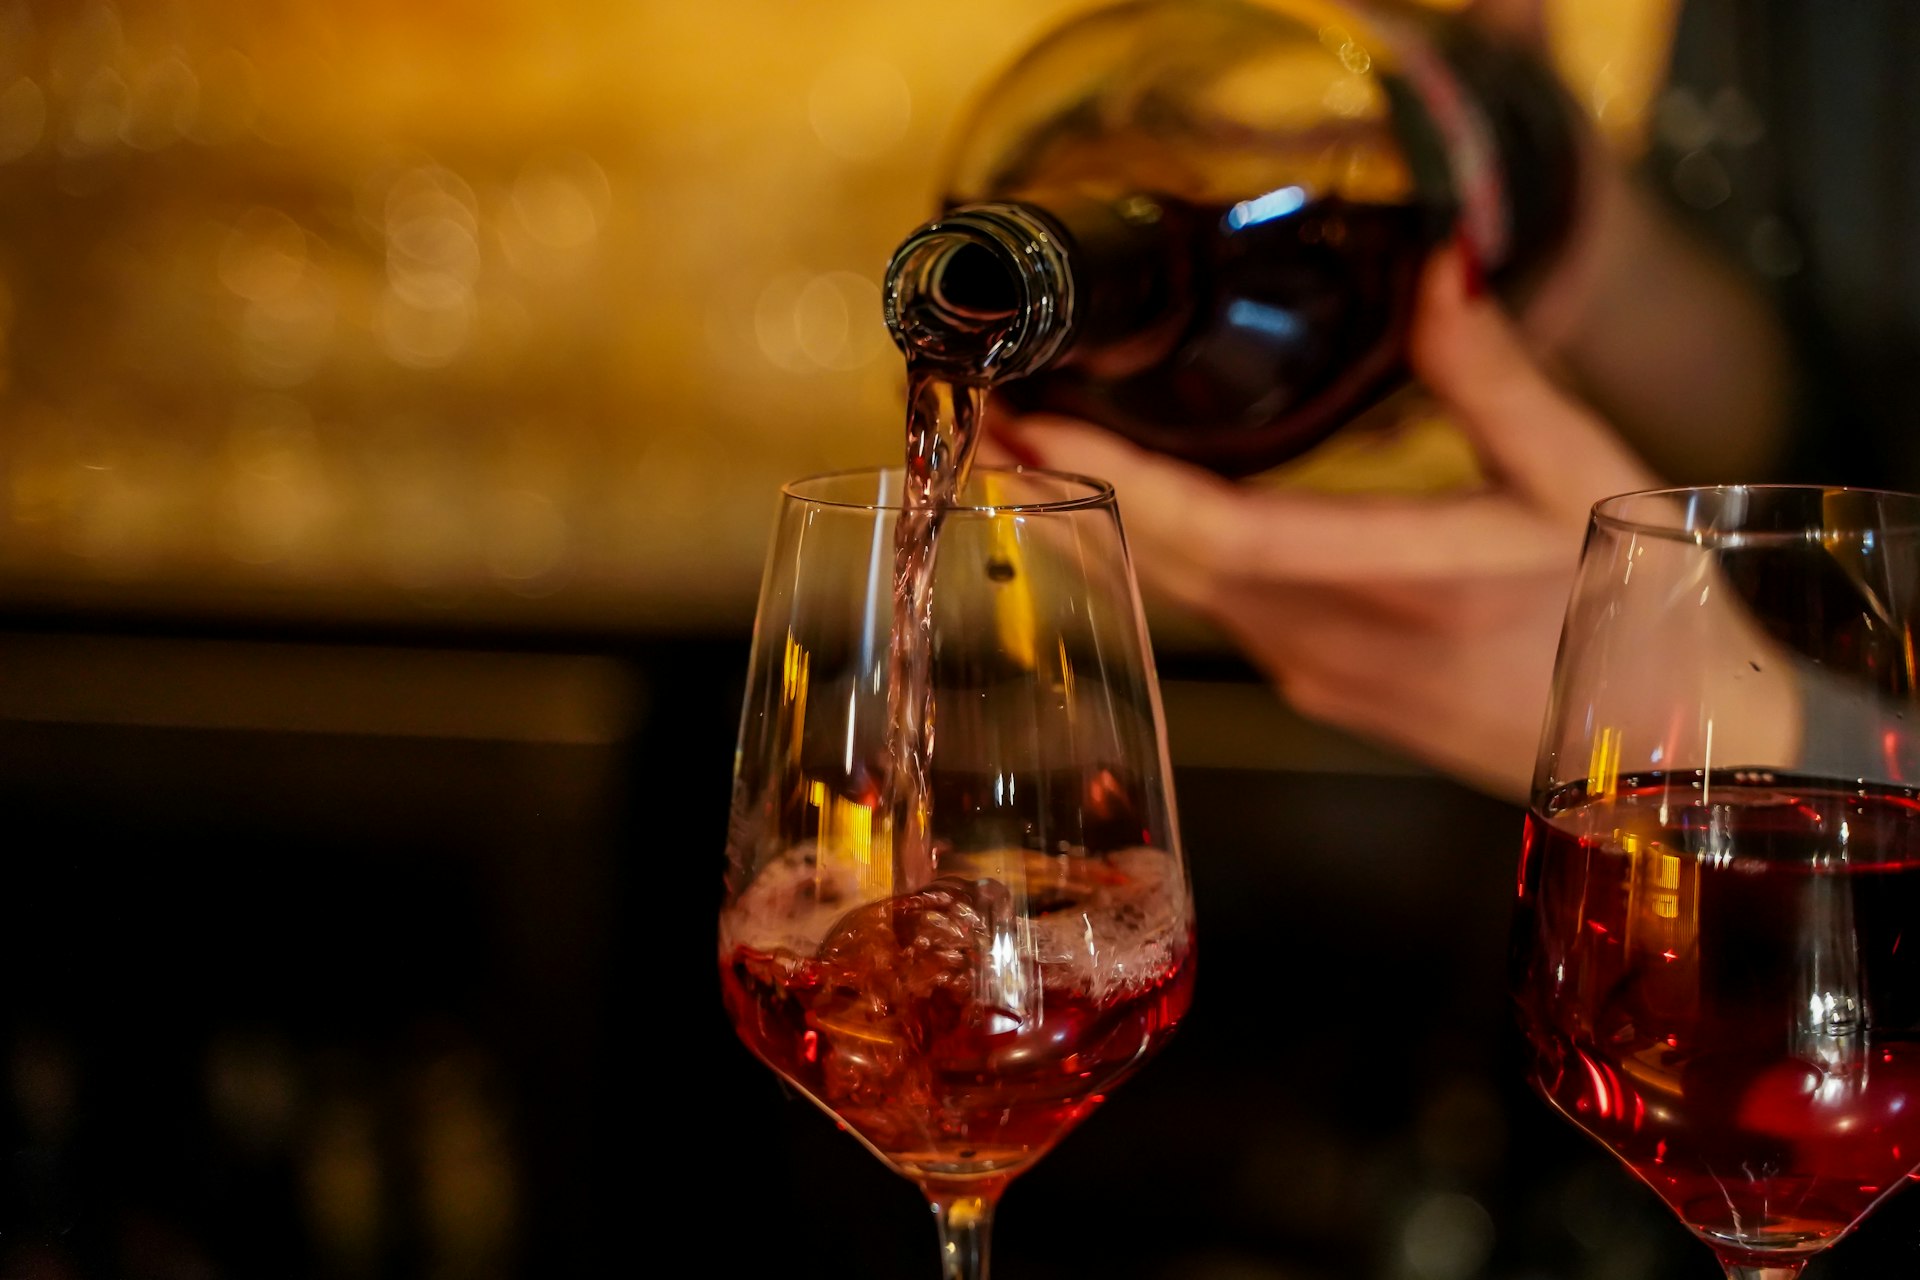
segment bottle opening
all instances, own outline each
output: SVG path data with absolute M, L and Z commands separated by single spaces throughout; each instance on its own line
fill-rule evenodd
M 985 379 L 996 371 L 1020 325 L 1025 299 L 1018 263 L 1004 250 L 965 226 L 929 229 L 903 247 L 895 259 L 888 281 L 889 319 L 896 341 L 911 356 L 930 360 L 956 374 Z
M 886 320 L 898 346 L 913 360 L 929 362 L 955 377 L 979 381 L 1015 376 L 1041 366 L 1061 345 L 1071 307 L 1071 288 L 1063 252 L 1051 230 L 1015 205 L 964 208 L 922 228 L 899 247 L 889 265 L 885 285 Z
M 1003 322 L 1016 316 L 1022 306 L 1022 290 L 1012 264 L 983 245 L 971 242 L 962 242 L 940 257 L 932 268 L 933 301 L 951 313 L 957 321 Z

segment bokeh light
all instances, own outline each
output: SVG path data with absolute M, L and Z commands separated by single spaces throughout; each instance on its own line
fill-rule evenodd
M 858 2 L 802 13 L 759 1 L 420 6 L 349 3 L 68 4 L 0 3 L 0 346 L 0 595 L 59 602 L 130 587 L 188 609 L 275 607 L 405 618 L 420 612 L 571 625 L 673 615 L 730 620 L 748 609 L 773 492 L 794 473 L 891 457 L 899 376 L 880 318 L 877 276 L 894 241 L 933 208 L 940 146 L 966 93 L 1069 5 L 990 2 L 932 16 Z
M 127 592 L 189 612 L 260 609 L 402 620 L 419 615 L 554 626 L 737 622 L 749 613 L 774 491 L 793 474 L 891 459 L 898 450 L 901 372 L 880 320 L 878 278 L 891 247 L 936 206 L 941 155 L 966 100 L 1021 49 L 1086 0 L 988 1 L 933 10 L 856 0 L 798 9 L 768 0 L 570 0 L 554 5 L 211 0 L 186 8 L 121 0 L 0 0 L 0 429 L 0 596 L 61 607 Z M 1736 104 L 1711 102 L 1695 112 L 1722 133 L 1747 125 Z M 1754 247 L 1775 271 L 1792 270 L 1795 248 L 1775 235 Z

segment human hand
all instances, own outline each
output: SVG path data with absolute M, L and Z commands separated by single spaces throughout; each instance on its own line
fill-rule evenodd
M 1473 442 L 1489 480 L 1474 491 L 1421 497 L 1316 494 L 1243 485 L 1143 450 L 1089 424 L 1040 415 L 995 424 L 1002 455 L 1113 482 L 1141 574 L 1152 586 L 1221 626 L 1303 714 L 1379 740 L 1503 797 L 1525 799 L 1551 676 L 1556 642 L 1590 507 L 1600 497 L 1653 486 L 1656 479 L 1599 418 L 1553 385 L 1492 300 L 1468 289 L 1466 263 L 1451 249 L 1435 256 L 1423 280 L 1410 355 L 1415 372 Z

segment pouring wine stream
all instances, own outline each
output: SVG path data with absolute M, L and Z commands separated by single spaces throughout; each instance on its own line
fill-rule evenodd
M 892 820 L 895 883 L 903 892 L 919 888 L 939 873 L 932 843 L 928 780 L 935 737 L 935 711 L 931 677 L 934 587 L 940 528 L 946 511 L 958 498 L 968 479 L 989 391 L 1009 352 L 1017 350 L 1030 321 L 1030 300 L 1004 237 L 957 218 L 952 225 L 931 228 L 902 250 L 888 281 L 887 304 L 891 328 L 906 357 L 907 389 L 904 509 L 897 525 L 889 677 L 886 806 Z

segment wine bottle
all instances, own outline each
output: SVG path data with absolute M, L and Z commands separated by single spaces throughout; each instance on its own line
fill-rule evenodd
M 990 384 L 1017 408 L 1085 417 L 1145 446 L 1234 476 L 1260 471 L 1301 453 L 1402 384 L 1417 280 L 1426 258 L 1450 236 L 1461 239 L 1498 295 L 1517 302 L 1565 242 L 1578 206 L 1581 117 L 1550 71 L 1530 54 L 1463 22 L 1312 0 L 1142 0 L 1078 17 L 1039 42 L 987 89 L 961 131 L 946 175 L 943 213 L 904 239 L 885 274 L 886 322 L 911 363 L 961 381 Z

